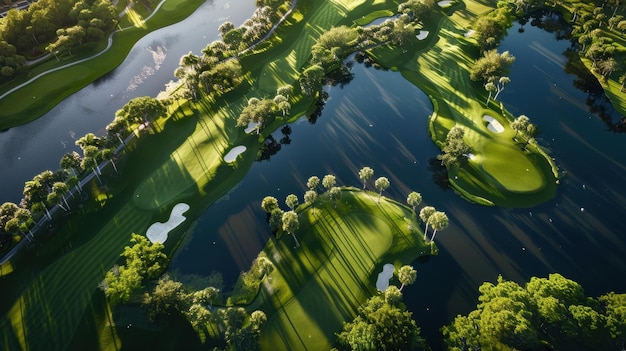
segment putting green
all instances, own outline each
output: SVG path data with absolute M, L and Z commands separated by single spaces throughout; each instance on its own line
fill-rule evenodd
M 481 163 L 482 169 L 507 191 L 521 193 L 531 193 L 541 190 L 545 185 L 544 177 L 541 171 L 527 156 L 518 146 L 507 145 L 496 143 L 489 143 L 484 146 L 485 157 L 481 157 Z

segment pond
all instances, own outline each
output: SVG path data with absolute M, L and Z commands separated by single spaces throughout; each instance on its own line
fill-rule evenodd
M 206 210 L 188 232 L 169 269 L 184 279 L 221 272 L 224 276 L 226 290 L 230 288 L 239 272 L 246 269 L 271 235 L 259 202 L 268 194 L 282 201 L 291 192 L 302 198 L 307 178 L 312 175 L 336 174 L 340 185 L 359 185 L 357 170 L 364 166 L 373 167 L 376 176 L 387 176 L 392 184 L 386 195 L 401 201 L 413 190 L 421 192 L 425 203 L 447 212 L 451 225 L 437 236 L 440 254 L 424 263 L 413 262 L 419 273 L 416 284 L 405 288 L 405 299 L 433 348 L 442 349 L 439 328 L 453 319 L 456 314 L 465 314 L 476 307 L 479 285 L 485 281 L 495 282 L 498 275 L 522 283 L 532 276 L 545 276 L 556 271 L 582 284 L 591 297 L 611 291 L 626 292 L 626 263 L 622 258 L 626 248 L 623 237 L 624 196 L 620 190 L 626 181 L 626 156 L 618 146 L 623 145 L 624 135 L 610 132 L 598 116 L 590 113 L 585 101 L 588 94 L 573 86 L 578 77 L 565 73 L 567 59 L 562 55 L 571 43 L 541 29 L 528 25 L 522 33 L 513 27 L 499 51 L 509 50 L 517 59 L 510 73 L 511 82 L 500 97 L 511 113 L 528 115 L 541 131 L 538 139 L 555 159 L 563 174 L 555 199 L 530 209 L 489 208 L 471 204 L 438 185 L 439 168 L 433 160 L 438 151 L 427 136 L 426 119 L 433 109 L 426 96 L 396 73 L 380 71 L 360 65 L 353 66 L 354 79 L 347 86 L 328 88 L 329 98 L 321 115 L 313 125 L 304 118 L 273 136 L 280 150 L 268 160 L 254 164 L 246 178 L 225 197 Z
M 173 74 L 181 57 L 191 51 L 198 55 L 205 46 L 218 38 L 217 28 L 225 21 L 230 21 L 237 26 L 244 22 L 255 10 L 255 2 L 251 0 L 239 1 L 233 7 L 230 0 L 208 0 L 184 21 L 153 32 L 138 41 L 120 66 L 95 82 L 67 98 L 42 117 L 28 124 L 16 127 L 0 133 L 0 202 L 10 201 L 17 203 L 21 200 L 24 182 L 46 169 L 55 170 L 59 168 L 58 162 L 62 155 L 73 150 L 80 152 L 79 148 L 74 145 L 75 140 L 90 132 L 101 135 L 106 133 L 105 126 L 113 120 L 116 111 L 132 98 L 140 96 L 156 96 L 170 80 L 175 79 Z

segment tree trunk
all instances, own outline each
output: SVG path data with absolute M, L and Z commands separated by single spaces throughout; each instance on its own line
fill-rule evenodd
M 114 161 L 113 162 L 113 158 L 110 159 L 110 160 L 113 167 L 116 173 L 120 173 L 119 172 Z
M 424 234 L 424 239 L 422 240 L 426 241 L 427 239 L 427 233 L 429 221 L 427 221 L 425 225 Z
M 67 207 L 68 211 L 67 209 L 68 213 L 71 209 L 64 195 L 62 195 L 62 197 L 63 201 Z
M 299 248 L 300 246 L 300 245 L 296 236 L 295 233 L 290 233 L 294 238 L 296 244 L 296 248 Z
M 433 234 L 430 240 L 431 242 L 434 241 L 435 235 L 436 237 L 437 230 L 435 229 Z

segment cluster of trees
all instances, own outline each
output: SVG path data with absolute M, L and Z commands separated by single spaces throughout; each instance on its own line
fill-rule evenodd
M 505 4 L 504 6 L 499 6 L 496 10 L 478 17 L 473 26 L 475 32 L 473 36 L 476 40 L 481 51 L 485 51 L 490 50 L 498 46 L 499 42 L 503 39 L 506 34 L 508 28 L 511 26 L 513 18 L 512 13 L 512 8 Z
M 516 118 L 510 124 L 511 128 L 516 132 L 513 138 L 514 141 L 516 141 L 519 134 L 526 139 L 523 148 L 525 149 L 530 142 L 536 136 L 537 132 L 537 128 L 531 123 L 529 118 L 525 115 L 521 115 Z
M 5 40 L 0 40 L 0 81 L 6 80 L 11 78 L 15 75 L 26 71 L 26 60 L 24 56 L 18 54 L 15 46 L 9 43 Z
M 32 3 L 28 9 L 23 10 L 11 9 L 4 18 L 0 19 L 0 41 L 8 50 L 0 50 L 0 64 L 4 64 L 0 71 L 3 77 L 10 78 L 24 66 L 23 56 L 31 55 L 38 52 L 37 47 L 46 46 L 46 50 L 56 54 L 71 53 L 72 49 L 86 42 L 100 40 L 113 29 L 117 22 L 117 16 L 115 8 L 111 2 L 106 0 L 40 0 Z
M 249 314 L 243 307 L 224 307 L 218 308 L 213 306 L 219 297 L 220 291 L 212 286 L 200 290 L 188 289 L 181 282 L 177 281 L 166 274 L 159 279 L 152 291 L 144 293 L 142 305 L 147 311 L 152 322 L 170 319 L 174 316 L 185 318 L 202 338 L 218 336 L 218 340 L 211 340 L 220 347 L 215 350 L 260 350 L 259 337 L 261 328 L 268 319 L 263 311 L 257 310 Z
M 38 220 L 44 216 L 49 220 L 53 220 L 52 207 L 58 207 L 66 213 L 72 212 L 71 203 L 83 201 L 83 192 L 80 179 L 84 174 L 86 170 L 91 170 L 101 185 L 102 183 L 100 164 L 104 161 L 109 161 L 115 172 L 119 172 L 115 160 L 115 150 L 131 132 L 135 128 L 139 125 L 149 126 L 152 121 L 166 114 L 166 104 L 160 100 L 148 97 L 141 97 L 130 100 L 122 109 L 117 111 L 115 120 L 107 126 L 107 135 L 99 137 L 92 133 L 88 133 L 74 142 L 82 150 L 82 156 L 76 151 L 69 152 L 63 155 L 59 162 L 60 169 L 54 171 L 46 170 L 36 175 L 24 184 L 23 197 L 18 205 L 8 201 L 0 207 L 0 241 L 7 243 L 11 237 L 16 241 L 24 237 L 32 241 L 33 235 L 31 231 Z
M 270 122 L 276 115 L 281 114 L 284 116 L 288 114 L 291 108 L 291 105 L 288 100 L 293 92 L 293 87 L 289 85 L 277 88 L 277 92 L 273 99 L 267 98 L 260 99 L 256 98 L 251 98 L 249 99 L 246 107 L 244 107 L 238 118 L 237 123 L 238 127 L 246 126 L 251 123 L 258 124 L 255 128 L 258 134 L 266 122 Z
M 267 219 L 273 233 L 278 234 L 280 230 L 294 237 L 296 248 L 300 246 L 299 242 L 294 232 L 299 228 L 299 219 L 296 211 L 301 202 L 296 194 L 290 194 L 286 196 L 284 203 L 289 208 L 289 212 L 281 209 L 278 199 L 272 196 L 267 196 L 262 199 L 261 207 L 267 214 Z M 304 194 L 303 198 L 306 205 L 311 207 L 311 210 L 315 213 L 315 203 L 319 196 L 318 191 L 320 184 L 325 191 L 322 195 L 334 202 L 335 209 L 341 196 L 341 188 L 337 186 L 337 180 L 335 175 L 327 174 L 321 179 L 317 176 L 313 176 L 309 177 L 306 183 L 307 190 Z M 438 230 L 442 230 L 446 228 L 448 224 L 448 218 L 445 213 L 436 210 L 430 206 L 425 206 L 419 213 L 420 219 L 425 223 L 424 240 L 427 240 L 426 234 L 429 228 L 432 228 L 434 232 L 430 240 L 433 241 Z M 388 177 L 378 177 L 374 182 L 374 188 L 378 193 L 378 197 L 377 201 L 379 202 L 383 192 L 389 188 L 390 184 Z M 406 202 L 412 207 L 414 216 L 417 216 L 416 208 L 422 203 L 422 197 L 420 193 L 414 191 L 408 194 Z M 363 183 L 363 189 L 365 190 L 369 181 L 374 177 L 374 170 L 367 166 L 360 169 L 358 173 L 358 177 Z
M 512 55 L 507 51 L 500 53 L 495 49 L 485 51 L 481 57 L 475 62 L 470 71 L 470 79 L 474 81 L 479 81 L 483 83 L 485 90 L 489 93 L 486 104 L 488 105 L 493 93 L 495 92 L 494 100 L 496 100 L 498 96 L 504 89 L 506 84 L 510 83 L 510 79 L 508 75 L 510 67 L 515 60 L 515 56 Z
M 622 91 L 626 82 L 626 68 L 621 65 L 626 59 L 626 52 L 623 47 L 614 43 L 613 36 L 626 34 L 626 20 L 624 16 L 624 9 L 619 1 L 608 1 L 602 6 L 597 6 L 595 2 L 589 1 L 580 1 L 573 5 L 572 21 L 573 25 L 572 35 L 579 45 L 580 54 L 592 61 L 592 69 L 603 78 L 606 79 L 614 73 L 616 74 L 616 79 L 622 83 Z
M 473 153 L 473 148 L 464 141 L 465 130 L 459 126 L 454 126 L 448 133 L 442 147 L 442 154 L 437 155 L 437 159 L 441 161 L 441 164 L 447 167 L 454 165 L 458 165 L 462 162 L 467 161 L 469 154 Z
M 185 318 L 197 332 L 205 337 L 209 335 L 219 335 L 220 340 L 214 341 L 222 345 L 224 350 L 259 350 L 258 340 L 260 328 L 267 319 L 263 311 L 256 311 L 249 315 L 245 309 L 238 307 L 214 308 L 214 304 L 220 301 L 220 289 L 210 286 L 199 290 L 186 287 L 180 282 L 167 275 L 161 276 L 169 261 L 163 252 L 164 246 L 160 243 L 151 243 L 144 235 L 132 234 L 130 240 L 131 246 L 125 247 L 121 256 L 126 262 L 122 265 L 116 265 L 106 273 L 105 278 L 99 285 L 112 305 L 134 301 L 141 302 L 151 322 L 158 322 L 176 316 Z M 273 270 L 273 264 L 266 258 L 261 256 L 254 262 L 250 271 L 246 276 L 264 276 Z M 141 296 L 137 294 L 143 285 L 153 285 L 153 289 L 149 289 Z M 254 278 L 239 278 L 247 281 Z
M 577 283 L 558 274 L 550 274 L 547 279 L 534 277 L 522 287 L 514 282 L 505 280 L 500 276 L 495 285 L 489 282 L 484 283 L 479 289 L 480 293 L 477 309 L 464 316 L 458 315 L 451 324 L 442 328 L 445 340 L 450 350 L 498 350 L 507 349 L 530 350 L 568 350 L 572 349 L 601 350 L 620 349 L 626 341 L 626 294 L 609 293 L 596 298 L 586 297 L 582 287 Z
M 120 256 L 124 259 L 125 263 L 121 265 L 116 265 L 106 273 L 104 280 L 99 285 L 109 300 L 114 305 L 129 302 L 133 294 L 141 287 L 145 280 L 158 278 L 166 267 L 168 263 L 167 257 L 163 252 L 164 246 L 160 243 L 151 243 L 145 236 L 133 233 L 130 240 L 131 246 L 126 246 Z
M 258 293 L 260 285 L 265 277 L 269 275 L 274 269 L 274 265 L 264 252 L 261 252 L 253 262 L 249 270 L 241 273 L 228 300 L 228 305 L 243 304 L 250 303 Z
M 402 301 L 402 292 L 395 285 L 390 285 L 383 294 L 373 296 L 358 308 L 358 314 L 352 322 L 344 323 L 343 330 L 337 334 L 337 342 L 334 350 L 360 350 L 364 351 L 385 350 L 425 350 L 429 349 L 425 341 L 421 336 L 421 330 L 412 318 L 412 313 L 407 310 L 406 306 Z M 401 268 L 406 268 L 413 269 L 409 265 Z
M 264 4 L 255 10 L 254 14 L 239 27 L 235 28 L 232 22 L 224 22 L 218 29 L 222 38 L 207 45 L 202 51 L 202 56 L 195 55 L 191 52 L 182 57 L 179 65 L 174 74 L 178 80 L 177 84 L 171 83 L 169 90 L 174 98 L 184 98 L 196 101 L 200 98 L 200 92 L 207 94 L 214 92 L 221 93 L 231 90 L 243 81 L 243 73 L 238 54 L 254 46 L 254 44 L 270 31 L 274 24 L 283 14 L 285 1 L 277 1 L 257 1 L 257 5 Z

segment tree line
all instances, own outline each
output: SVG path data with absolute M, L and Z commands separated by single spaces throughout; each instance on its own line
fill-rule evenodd
M 106 0 L 39 0 L 31 3 L 28 8 L 23 10 L 15 9 L 9 10 L 6 16 L 0 19 L 0 82 L 8 80 L 19 74 L 25 74 L 28 70 L 25 57 L 34 57 L 41 54 L 43 48 L 57 56 L 67 54 L 71 55 L 73 49 L 87 42 L 100 41 L 117 26 L 118 19 L 113 3 Z
M 295 233 L 299 227 L 299 210 L 300 200 L 297 195 L 292 193 L 286 196 L 284 203 L 289 210 L 281 210 L 279 200 L 273 196 L 265 196 L 262 200 L 260 206 L 267 215 L 267 220 L 273 234 L 278 238 L 283 233 L 293 237 L 296 250 L 300 247 L 300 243 Z M 424 241 L 433 243 L 437 232 L 444 229 L 450 224 L 447 215 L 431 206 L 426 206 L 421 209 L 418 217 L 417 208 L 422 203 L 422 197 L 420 193 L 413 191 L 408 194 L 406 202 L 412 209 L 414 217 L 420 219 L 424 224 Z M 320 196 L 326 199 L 331 200 L 335 209 L 342 195 L 342 189 L 337 184 L 336 175 L 328 174 L 321 179 L 315 175 L 308 178 L 306 182 L 307 189 L 303 196 L 304 204 L 311 209 L 313 215 L 317 209 L 315 205 Z M 373 185 L 378 194 L 376 202 L 380 202 L 383 192 L 389 188 L 390 184 L 388 177 L 381 176 L 374 180 Z M 367 189 L 367 185 L 374 175 L 374 170 L 367 166 L 359 169 L 358 176 L 363 183 L 363 190 Z M 434 230 L 429 240 L 427 235 L 429 229 Z M 323 193 L 317 193 L 321 186 Z
M 124 261 L 122 265 L 116 265 L 107 272 L 104 279 L 99 285 L 111 305 L 115 307 L 121 304 L 136 303 L 141 305 L 151 323 L 156 323 L 177 317 L 187 321 L 203 340 L 210 339 L 217 349 L 228 350 L 258 350 L 260 329 L 267 319 L 265 313 L 259 310 L 249 313 L 243 307 L 224 306 L 220 289 L 213 286 L 199 289 L 184 285 L 164 272 L 168 263 L 167 257 L 163 252 L 164 246 L 160 243 L 151 243 L 145 236 L 132 233 L 130 241 L 131 245 L 125 247 L 121 255 Z M 260 274 L 260 279 L 273 270 L 273 264 L 262 255 L 253 262 L 248 276 Z

